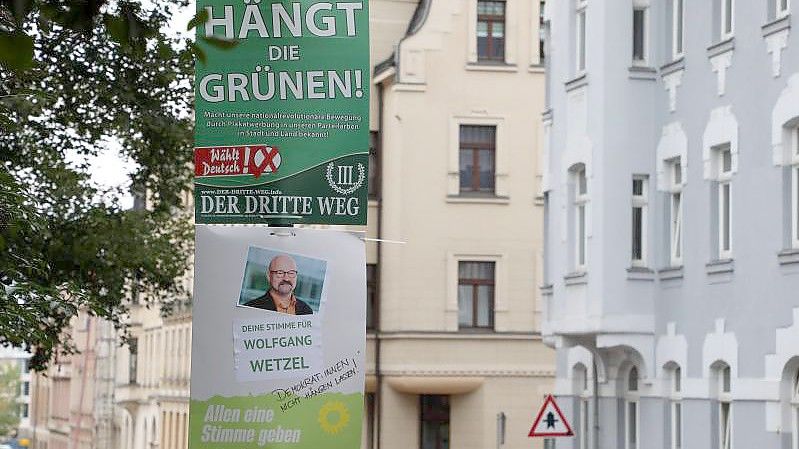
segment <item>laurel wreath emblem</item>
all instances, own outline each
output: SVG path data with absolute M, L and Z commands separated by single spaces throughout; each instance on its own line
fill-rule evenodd
M 336 192 L 342 195 L 347 195 L 353 193 L 362 186 L 366 176 L 366 171 L 364 166 L 361 162 L 357 164 L 358 174 L 358 180 L 354 185 L 346 189 L 339 187 L 333 179 L 334 162 L 330 162 L 327 166 L 326 175 L 326 179 L 332 189 Z

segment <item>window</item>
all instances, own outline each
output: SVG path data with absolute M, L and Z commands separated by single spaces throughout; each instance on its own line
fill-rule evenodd
M 449 426 L 450 414 L 449 397 L 441 395 L 421 395 L 420 399 L 421 417 L 420 415 L 421 427 L 420 431 L 421 439 L 420 449 L 449 449 Z
M 460 328 L 493 328 L 494 295 L 495 283 L 495 262 L 459 261 L 458 266 L 458 316 Z
M 732 216 L 731 212 L 732 208 L 731 186 L 732 168 L 732 155 L 729 145 L 725 145 L 716 149 L 717 163 L 718 170 L 717 187 L 718 199 L 717 203 L 718 219 L 718 231 L 719 259 L 729 259 L 732 255 L 732 235 L 731 222 Z
M 682 56 L 684 52 L 684 0 L 672 0 L 672 13 L 673 17 L 672 24 L 672 55 L 674 59 L 676 59 Z
M 680 449 L 683 447 L 682 442 L 682 427 L 681 386 L 681 367 L 676 367 L 670 370 L 671 375 L 670 390 L 670 403 L 671 445 L 671 449 Z
M 546 42 L 545 35 L 546 37 L 545 24 L 545 0 L 540 0 L 539 5 L 539 64 L 543 65 L 545 61 L 546 55 Z
M 496 126 L 472 125 L 460 125 L 459 150 L 460 194 L 495 194 L 495 164 L 496 142 Z
M 732 37 L 734 30 L 734 15 L 735 11 L 734 4 L 734 0 L 721 0 L 721 32 L 720 39 L 723 40 Z
M 719 405 L 719 422 L 718 426 L 720 449 L 731 449 L 732 429 L 731 431 L 732 419 L 731 377 L 731 371 L 728 365 L 724 364 L 716 369 L 717 383 L 718 392 L 717 397 Z
M 785 17 L 789 14 L 790 6 L 790 0 L 776 0 L 776 12 L 777 18 Z
M 682 166 L 680 157 L 669 162 L 667 165 L 669 172 L 669 206 L 670 222 L 669 226 L 670 232 L 670 265 L 676 267 L 682 265 L 683 244 L 682 231 L 683 227 L 682 186 L 683 182 L 682 173 Z
M 647 7 L 635 7 L 633 10 L 633 50 L 632 59 L 634 65 L 645 65 L 648 57 L 647 40 L 647 33 L 648 11 Z
M 575 28 L 576 32 L 575 39 L 576 45 L 575 66 L 577 74 L 584 72 L 586 68 L 586 14 L 587 0 L 575 0 L 576 2 Z
M 487 0 L 478 0 L 477 5 L 477 52 L 479 61 L 504 61 L 505 53 L 505 1 Z
M 791 152 L 791 176 L 792 180 L 791 189 L 792 194 L 791 205 L 792 210 L 791 241 L 793 248 L 799 248 L 799 128 L 792 129 L 791 143 L 792 147 Z
M 639 405 L 638 400 L 639 396 L 638 389 L 638 381 L 639 379 L 637 367 L 632 367 L 628 374 L 625 402 L 625 435 L 626 449 L 637 449 L 638 445 L 638 439 Z
M 575 265 L 576 271 L 584 271 L 586 266 L 587 258 L 587 211 L 588 193 L 586 171 L 584 164 L 574 169 L 575 187 L 574 201 L 575 233 Z
M 21 396 L 29 396 L 30 394 L 30 382 L 28 381 L 24 381 L 20 384 L 21 390 Z
M 138 339 L 134 338 L 129 341 L 129 384 L 136 384 L 137 382 L 138 351 Z
M 591 397 L 591 392 L 589 388 L 589 382 L 588 369 L 581 365 L 575 369 L 576 390 L 579 396 L 579 449 L 590 449 L 590 416 L 589 401 Z
M 648 218 L 647 215 L 648 210 L 647 179 L 645 176 L 638 176 L 633 178 L 632 185 L 632 251 L 631 258 L 633 266 L 646 266 L 646 247 L 647 235 L 646 231 Z
M 375 316 L 377 304 L 377 264 L 366 264 L 366 271 L 367 293 L 366 316 L 366 329 L 374 329 L 376 324 L 376 317 Z
M 29 416 L 29 404 L 25 403 L 22 403 L 20 409 L 21 414 L 21 418 L 28 418 Z
M 368 194 L 369 198 L 374 199 L 379 197 L 380 182 L 379 153 L 379 131 L 370 131 L 368 168 Z

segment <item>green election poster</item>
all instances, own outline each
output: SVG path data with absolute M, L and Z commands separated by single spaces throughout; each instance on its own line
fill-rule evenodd
M 303 229 L 271 233 L 257 227 L 198 225 L 196 234 L 189 431 L 189 449 L 242 449 L 261 448 L 310 449 L 357 449 L 361 442 L 365 371 L 365 247 L 358 235 L 347 232 Z
M 197 0 L 197 11 L 207 16 L 207 20 L 197 26 L 197 43 L 201 55 L 196 64 L 195 101 L 195 216 L 197 223 L 253 223 L 366 224 L 369 136 L 369 70 L 368 5 L 366 0 L 346 1 L 286 0 Z

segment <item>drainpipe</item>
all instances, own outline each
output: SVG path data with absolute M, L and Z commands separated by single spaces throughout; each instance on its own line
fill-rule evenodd
M 382 394 L 381 355 L 381 340 L 380 336 L 381 324 L 381 303 L 380 299 L 382 287 L 381 278 L 382 265 L 381 256 L 381 251 L 382 243 L 377 241 L 377 258 L 378 264 L 376 272 L 376 284 L 378 288 L 378 300 L 375 305 L 374 315 L 375 321 L 374 325 L 375 337 L 375 373 L 376 379 L 375 410 L 375 417 L 373 417 L 374 433 L 373 437 L 375 441 L 373 441 L 375 449 L 380 449 L 381 445 Z M 382 84 L 377 84 L 378 104 L 378 128 L 377 151 L 377 162 L 378 178 L 382 184 L 382 157 L 383 117 L 383 88 Z M 382 185 L 377 189 L 377 205 L 378 209 L 377 218 L 377 232 L 378 240 L 382 237 Z

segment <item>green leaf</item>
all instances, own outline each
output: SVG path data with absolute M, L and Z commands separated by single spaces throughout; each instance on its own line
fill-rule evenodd
M 12 32 L 0 31 L 0 64 L 16 71 L 24 71 L 34 66 L 33 56 L 34 42 L 30 36 L 21 32 Z
M 208 10 L 204 9 L 199 12 L 188 22 L 187 31 L 189 31 L 195 27 L 200 24 L 205 24 L 209 19 Z
M 105 25 L 109 36 L 116 42 L 122 45 L 126 45 L 129 40 L 129 29 L 127 21 L 124 18 L 108 14 L 104 18 Z
M 203 64 L 205 64 L 207 60 L 206 54 L 205 54 L 204 50 L 195 44 L 191 44 L 197 59 Z
M 202 41 L 207 43 L 210 45 L 220 49 L 226 50 L 231 49 L 235 47 L 239 44 L 239 41 L 234 39 L 227 39 L 221 38 L 214 36 L 208 37 L 199 37 Z

